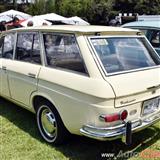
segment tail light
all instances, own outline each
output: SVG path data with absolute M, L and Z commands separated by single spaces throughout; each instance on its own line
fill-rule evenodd
M 120 120 L 122 120 L 122 121 L 126 119 L 128 115 L 128 114 L 127 110 L 124 110 L 119 113 L 110 114 L 106 115 L 102 115 L 100 116 L 100 120 L 107 122 L 112 122 Z

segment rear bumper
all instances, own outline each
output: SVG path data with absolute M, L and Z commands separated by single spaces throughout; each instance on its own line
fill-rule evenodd
M 84 125 L 80 130 L 81 134 L 88 137 L 96 139 L 105 141 L 106 140 L 111 140 L 119 138 L 121 138 L 126 135 L 126 123 L 119 125 L 118 126 L 102 128 L 96 127 L 89 125 Z M 160 120 L 160 112 L 157 113 L 145 119 L 139 119 L 132 121 L 131 122 L 132 127 L 131 132 L 133 133 L 142 130 L 147 127 L 154 124 Z

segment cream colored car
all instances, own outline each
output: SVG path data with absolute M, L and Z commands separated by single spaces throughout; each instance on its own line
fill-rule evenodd
M 56 144 L 61 143 L 65 140 L 69 133 L 81 135 L 100 140 L 109 140 L 124 137 L 127 144 L 131 143 L 132 136 L 132 132 L 138 131 L 155 123 L 160 120 L 160 58 L 145 37 L 139 31 L 130 29 L 98 26 L 44 26 L 35 28 L 20 28 L 6 32 L 1 35 L 0 44 L 0 96 L 5 98 L 35 113 L 39 130 L 41 135 L 47 142 Z

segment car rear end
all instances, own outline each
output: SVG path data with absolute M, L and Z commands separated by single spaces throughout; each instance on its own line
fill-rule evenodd
M 112 88 L 115 95 L 114 106 L 107 106 L 107 101 L 103 103 L 103 107 L 98 109 L 97 110 L 98 114 L 98 118 L 97 125 L 85 124 L 80 130 L 83 135 L 93 138 L 101 140 L 110 140 L 122 137 L 126 137 L 126 142 L 127 144 L 131 143 L 132 139 L 131 137 L 132 133 L 143 129 L 159 121 L 160 119 L 160 61 L 159 57 L 145 37 L 138 32 L 126 31 L 115 31 L 108 33 L 100 33 L 96 35 L 92 36 L 87 36 L 86 40 L 89 45 L 98 68 L 106 82 L 109 83 Z

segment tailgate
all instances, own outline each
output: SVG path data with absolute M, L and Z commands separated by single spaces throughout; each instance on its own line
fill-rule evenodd
M 155 69 L 150 69 L 146 70 L 133 72 L 122 74 L 111 76 L 106 78 L 107 80 L 112 86 L 114 90 L 116 96 L 115 101 L 115 107 L 120 107 L 134 103 L 135 103 L 149 99 L 160 95 L 160 68 L 153 68 Z

